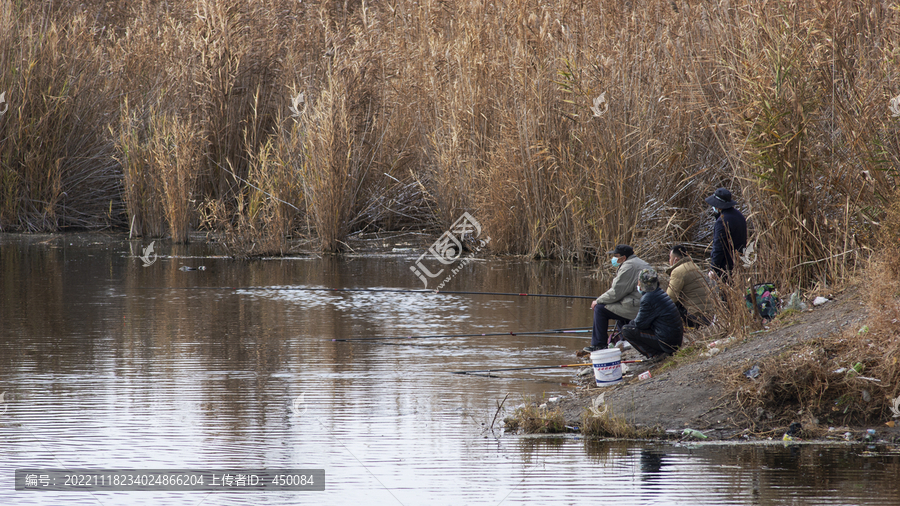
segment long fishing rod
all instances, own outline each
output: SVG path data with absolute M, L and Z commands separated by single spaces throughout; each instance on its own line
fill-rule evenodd
M 595 296 L 547 294 L 537 294 L 506 292 L 451 291 L 419 289 L 398 289 L 376 288 L 330 288 L 324 287 L 318 288 L 302 287 L 141 287 L 145 289 L 165 289 L 228 290 L 239 291 L 237 290 L 260 291 L 268 290 L 275 291 L 316 291 L 349 292 L 394 293 L 430 294 L 445 295 L 479 295 L 502 296 L 539 297 L 558 298 L 570 298 L 595 299 Z
M 582 330 L 559 330 L 524 332 L 500 332 L 492 333 L 470 334 L 438 335 L 410 336 L 388 337 L 350 338 L 340 338 L 332 339 L 333 342 L 368 341 L 395 340 L 396 339 L 420 339 L 443 338 L 485 337 L 492 336 L 511 336 L 534 335 L 552 335 L 568 333 L 585 333 L 590 332 L 590 329 Z
M 479 295 L 502 296 L 538 297 L 561 298 L 574 298 L 595 299 L 595 296 L 564 295 L 552 294 L 535 294 L 511 292 L 490 292 L 468 291 L 446 291 L 442 290 L 408 289 L 368 288 L 251 288 L 244 289 L 255 290 L 285 290 L 308 291 L 360 292 L 391 293 L 441 294 L 448 295 Z
M 580 363 L 578 364 L 555 365 L 547 366 L 517 367 L 515 368 L 501 368 L 482 370 L 460 371 L 451 371 L 451 373 L 456 374 L 485 373 L 508 371 L 533 370 L 540 369 L 549 369 L 573 367 L 591 367 L 593 363 Z M 620 362 L 624 364 L 637 363 L 643 362 L 642 360 L 628 360 Z

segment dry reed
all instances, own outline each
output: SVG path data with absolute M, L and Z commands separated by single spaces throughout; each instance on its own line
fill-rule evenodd
M 539 406 L 534 402 L 527 399 L 525 404 L 519 407 L 514 411 L 513 415 L 504 419 L 505 427 L 508 431 L 514 432 L 519 431 L 526 434 L 536 434 L 559 433 L 566 432 L 565 418 L 560 408 L 549 409 L 545 406 Z
M 192 0 L 177 5 L 155 0 L 114 7 L 98 0 L 51 8 L 2 0 L 0 14 L 0 89 L 11 107 L 0 119 L 0 227 L 11 231 L 139 223 L 138 233 L 161 234 L 173 221 L 235 232 L 232 250 L 253 254 L 290 249 L 287 237 L 314 236 L 323 251 L 339 251 L 354 232 L 377 230 L 442 229 L 467 210 L 485 226 L 493 252 L 594 262 L 599 252 L 626 241 L 653 258 L 674 241 L 708 245 L 712 229 L 702 199 L 720 185 L 732 188 L 750 222 L 759 260 L 732 287 L 737 295 L 753 282 L 772 281 L 784 292 L 847 281 L 866 258 L 897 181 L 900 144 L 889 102 L 900 90 L 900 77 L 892 65 L 898 51 L 898 13 L 875 2 L 734 2 L 718 7 L 660 0 L 639 6 L 606 0 L 581 2 L 396 2 L 387 4 L 270 0 Z M 130 160 L 112 147 L 147 128 L 153 114 L 192 124 L 190 169 L 188 209 L 177 218 L 148 202 L 165 202 L 164 186 L 132 189 L 129 182 L 163 177 L 128 173 Z M 289 110 L 300 91 L 306 97 L 301 115 Z
M 119 98 L 102 48 L 97 46 L 92 35 L 93 24 L 87 14 L 75 12 L 58 21 L 48 6 L 23 4 L 6 0 L 0 3 L 0 91 L 3 95 L 0 119 L 0 230 L 51 231 L 68 228 L 101 228 L 124 223 L 121 198 L 121 172 L 113 157 L 113 144 L 106 134 L 107 125 L 113 120 Z
M 609 411 L 603 413 L 598 415 L 587 409 L 582 413 L 581 428 L 581 433 L 586 436 L 634 439 L 642 439 L 661 436 L 665 433 L 657 428 L 637 426 L 630 423 L 624 418 L 616 415 Z
M 900 398 L 900 341 L 896 323 L 900 317 L 900 293 L 896 281 L 900 275 L 900 207 L 895 201 L 888 209 L 880 233 L 875 239 L 879 251 L 864 276 L 864 293 L 868 299 L 868 318 L 862 327 L 848 329 L 837 335 L 811 342 L 760 363 L 761 376 L 750 385 L 740 374 L 730 378 L 731 388 L 749 419 L 768 424 L 783 425 L 801 419 L 805 431 L 839 425 L 879 424 L 894 419 Z

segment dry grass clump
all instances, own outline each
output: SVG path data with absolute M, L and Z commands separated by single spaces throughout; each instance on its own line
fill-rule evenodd
M 900 286 L 897 282 L 900 278 L 900 200 L 900 189 L 896 189 L 889 199 L 890 203 L 880 227 L 878 238 L 878 253 L 867 270 L 865 279 L 867 290 L 869 310 L 872 317 L 871 331 L 876 334 L 888 336 L 897 334 L 897 324 L 900 320 Z
M 565 418 L 560 408 L 549 409 L 545 406 L 540 406 L 532 401 L 527 401 L 524 405 L 518 408 L 514 411 L 513 415 L 504 419 L 505 428 L 510 431 L 519 431 L 523 433 L 530 434 L 562 433 L 566 431 Z
M 375 98 L 367 87 L 366 79 L 371 78 L 364 65 L 347 65 L 343 72 L 329 71 L 326 85 L 311 108 L 311 112 L 301 115 L 298 128 L 302 129 L 305 140 L 297 173 L 308 207 L 322 251 L 337 252 L 344 249 L 343 242 L 352 230 L 355 220 L 360 214 L 362 188 L 372 163 L 372 153 L 377 127 L 375 112 L 379 106 L 372 102 Z
M 814 429 L 820 425 L 827 426 L 858 425 L 869 423 L 882 423 L 892 418 L 890 408 L 896 395 L 896 382 L 900 377 L 900 366 L 891 360 L 899 350 L 896 343 L 885 350 L 879 347 L 864 333 L 854 336 L 851 332 L 842 337 L 809 344 L 759 364 L 760 376 L 751 382 L 742 376 L 731 379 L 736 383 L 737 398 L 747 418 L 767 424 L 787 424 L 801 419 L 805 429 Z M 891 356 L 885 361 L 880 351 L 887 351 Z
M 116 145 L 118 153 L 116 157 L 124 170 L 124 201 L 131 217 L 130 231 L 138 235 L 161 236 L 168 231 L 174 242 L 186 242 L 193 216 L 192 195 L 196 173 L 194 169 L 199 160 L 199 143 L 195 133 L 196 125 L 191 117 L 183 118 L 176 114 L 149 110 L 149 118 L 143 120 L 129 111 L 126 104 Z
M 661 431 L 654 428 L 636 426 L 628 422 L 624 418 L 616 416 L 611 412 L 607 411 L 599 416 L 587 409 L 582 413 L 581 426 L 581 433 L 586 436 L 606 437 L 630 439 L 643 439 L 657 437 L 661 435 Z
M 880 163 L 874 164 L 868 149 L 855 152 L 849 145 L 860 140 L 840 126 L 849 123 L 862 127 L 848 115 L 876 118 L 880 116 L 874 75 L 855 79 L 848 74 L 845 57 L 854 45 L 852 33 L 843 26 L 820 30 L 833 17 L 863 15 L 867 22 L 877 22 L 882 14 L 878 9 L 863 13 L 845 5 L 835 5 L 828 14 L 812 12 L 811 7 L 796 4 L 772 13 L 781 23 L 755 23 L 755 37 L 743 40 L 727 60 L 740 96 L 733 109 L 735 126 L 745 146 L 741 151 L 748 175 L 755 183 L 752 192 L 743 191 L 744 197 L 754 202 L 757 247 L 767 276 L 778 285 L 808 286 L 813 283 L 829 284 L 845 278 L 858 256 L 858 240 L 867 238 L 865 231 L 871 222 L 875 194 L 866 183 L 867 171 L 860 173 L 860 165 L 869 166 L 871 171 L 887 169 Z M 865 136 L 872 142 L 881 137 L 888 124 L 876 120 L 866 127 Z M 866 96 L 864 112 L 857 109 L 858 94 Z M 866 61 L 867 71 L 876 71 Z
M 872 260 L 865 276 L 864 291 L 868 297 L 868 320 L 860 329 L 850 329 L 837 336 L 806 344 L 760 364 L 761 375 L 750 384 L 742 377 L 731 378 L 737 397 L 746 414 L 752 419 L 769 419 L 785 422 L 796 421 L 798 416 L 803 417 L 805 427 L 814 428 L 818 425 L 857 425 L 869 423 L 882 423 L 896 418 L 900 393 L 900 331 L 897 324 L 900 319 L 900 290 L 897 285 L 900 274 L 900 207 L 895 201 L 889 207 L 877 239 L 880 253 Z
M 702 341 L 696 340 L 689 344 L 686 340 L 679 349 L 656 368 L 657 371 L 661 372 L 695 362 L 708 356 L 709 348 L 708 344 L 712 339 Z M 724 343 L 717 347 L 721 349 L 728 345 Z
M 288 253 L 291 247 L 287 233 L 293 229 L 301 210 L 290 202 L 302 203 L 302 196 L 297 183 L 293 176 L 291 163 L 282 163 L 284 153 L 274 152 L 276 148 L 267 143 L 253 159 L 248 176 L 247 187 L 235 196 L 236 208 L 232 213 L 221 200 L 208 198 L 200 207 L 199 212 L 202 227 L 217 233 L 221 243 L 232 256 L 241 258 L 266 255 L 282 255 Z
M 0 223 L 0 230 L 51 231 L 67 228 L 103 228 L 124 223 L 121 197 L 121 170 L 113 158 L 113 145 L 107 134 L 107 127 L 115 118 L 119 98 L 112 73 L 102 47 L 98 47 L 92 33 L 92 20 L 88 14 L 76 12 L 57 20 L 48 6 L 5 0 L 0 3 L 0 112 Z

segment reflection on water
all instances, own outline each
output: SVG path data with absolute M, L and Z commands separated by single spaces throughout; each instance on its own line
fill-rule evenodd
M 573 435 L 555 438 L 509 437 L 489 429 L 499 399 L 565 395 L 572 370 L 502 372 L 492 377 L 453 375 L 448 371 L 567 364 L 586 336 L 501 336 L 337 342 L 332 339 L 487 333 L 589 326 L 589 300 L 578 299 L 374 292 L 334 292 L 305 290 L 322 287 L 421 288 L 409 267 L 417 255 L 344 258 L 327 257 L 238 262 L 218 257 L 204 246 L 171 247 L 157 242 L 158 261 L 143 268 L 141 244 L 97 235 L 70 236 L 0 236 L 0 392 L 6 392 L 0 412 L 0 504 L 295 504 L 299 501 L 324 504 L 582 504 L 599 500 L 626 504 L 895 504 L 899 456 L 861 457 L 857 447 L 701 445 L 687 446 L 584 440 Z M 298 493 L 42 493 L 13 491 L 13 470 L 25 468 L 325 468 L 326 491 Z M 600 289 L 586 271 L 553 264 L 480 261 L 471 263 L 455 276 L 448 290 L 593 295 Z M 182 265 L 207 267 L 205 271 L 180 271 Z

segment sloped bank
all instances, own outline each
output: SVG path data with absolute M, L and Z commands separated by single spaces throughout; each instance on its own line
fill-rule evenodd
M 584 413 L 602 393 L 607 414 L 633 427 L 637 433 L 653 433 L 660 437 L 680 438 L 686 428 L 697 430 L 712 439 L 736 439 L 753 440 L 780 439 L 795 423 L 795 439 L 848 440 L 865 440 L 868 429 L 875 429 L 875 439 L 900 442 L 900 426 L 888 427 L 889 418 L 862 426 L 830 425 L 829 420 L 813 417 L 800 406 L 786 403 L 777 410 L 744 406 L 734 391 L 741 381 L 752 388 L 762 375 L 753 380 L 743 374 L 755 366 L 770 367 L 806 346 L 842 335 L 856 335 L 865 324 L 867 311 L 857 286 L 845 290 L 823 305 L 776 321 L 768 329 L 719 347 L 721 351 L 710 356 L 699 353 L 687 358 L 675 357 L 649 367 L 631 367 L 623 382 L 614 386 L 601 388 L 594 386 L 592 376 L 583 377 L 584 385 L 572 395 L 561 398 L 555 408 L 559 408 L 570 427 L 581 427 Z M 641 380 L 637 376 L 649 368 L 652 378 Z M 633 350 L 625 353 L 622 359 L 639 358 Z

